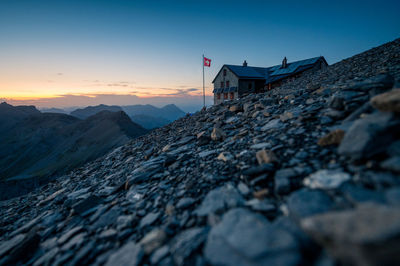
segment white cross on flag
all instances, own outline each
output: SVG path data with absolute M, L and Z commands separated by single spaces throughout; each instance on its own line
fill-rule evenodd
M 211 59 L 204 57 L 204 66 L 209 67 L 210 67 L 211 63 Z

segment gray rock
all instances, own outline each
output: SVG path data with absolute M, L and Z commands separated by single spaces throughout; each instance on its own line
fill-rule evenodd
M 243 171 L 242 174 L 248 176 L 252 177 L 257 176 L 261 174 L 268 173 L 268 174 L 273 172 L 275 169 L 274 165 L 272 164 L 262 164 L 262 165 L 251 167 Z
M 166 233 L 162 230 L 157 228 L 151 231 L 144 236 L 143 239 L 141 239 L 139 243 L 143 248 L 145 254 L 151 254 L 152 252 L 158 248 L 163 244 L 167 237 Z
M 227 185 L 215 189 L 209 192 L 199 207 L 194 212 L 199 216 L 206 216 L 213 213 L 218 213 L 223 211 L 228 208 L 231 208 L 244 205 L 244 200 L 240 193 L 232 185 L 228 184 Z
M 124 265 L 131 266 L 135 266 L 140 265 L 141 262 L 143 257 L 144 253 L 140 245 L 136 244 L 133 242 L 129 242 L 110 255 L 105 265 L 106 266 Z
M 390 75 L 386 74 L 382 74 L 367 79 L 361 82 L 359 82 L 355 84 L 348 88 L 348 89 L 353 90 L 363 91 L 376 90 L 380 92 L 388 89 L 392 88 L 394 83 L 394 78 Z
M 72 206 L 72 208 L 74 211 L 76 213 L 80 215 L 84 216 L 91 213 L 92 210 L 95 211 L 95 209 L 98 205 L 102 203 L 102 201 L 99 197 L 92 195 L 87 198 L 79 202 Z
M 90 241 L 90 242 L 83 244 L 85 245 L 81 248 L 80 248 L 78 252 L 76 252 L 74 257 L 71 261 L 70 264 L 73 265 L 78 265 L 87 264 L 87 261 L 91 261 L 90 260 L 95 252 L 96 252 L 96 242 L 94 241 Z
M 177 146 L 181 146 L 189 143 L 190 142 L 194 141 L 196 138 L 193 136 L 189 136 L 185 137 L 181 139 L 177 142 L 176 143 Z
M 120 214 L 120 211 L 115 207 L 114 207 L 108 211 L 100 216 L 96 222 L 92 225 L 96 228 L 103 227 L 106 227 L 115 224 Z
M 24 262 L 35 252 L 39 245 L 40 241 L 40 237 L 35 229 L 35 228 L 26 234 L 22 235 L 18 235 L 8 241 L 1 244 L 0 249 L 0 265 L 15 265 L 19 262 Z
M 205 158 L 218 152 L 216 151 L 218 150 L 205 150 L 207 151 L 203 151 L 199 153 L 198 152 L 198 156 L 201 158 Z
M 333 202 L 331 198 L 327 194 L 322 191 L 316 190 L 302 189 L 292 193 L 289 197 L 287 203 L 288 208 L 291 216 L 295 218 L 302 218 L 320 213 L 326 212 L 333 208 Z
M 88 188 L 83 188 L 72 192 L 68 194 L 68 199 L 79 199 L 86 198 L 86 196 L 88 193 L 90 189 L 90 187 L 86 187 Z
M 49 227 L 55 224 L 63 218 L 63 216 L 62 214 L 58 212 L 53 212 L 55 213 L 49 213 L 48 215 L 44 216 L 42 220 L 41 225 L 45 227 Z
M 140 228 L 151 225 L 160 217 L 160 213 L 156 213 L 152 212 L 150 213 L 149 213 L 141 219 L 140 224 Z
M 237 187 L 237 188 L 241 194 L 245 196 L 249 194 L 250 192 L 250 190 L 248 186 L 242 182 L 240 182 Z
M 37 259 L 33 265 L 34 266 L 47 265 L 51 265 L 50 262 L 55 258 L 59 251 L 59 248 L 57 247 L 54 248 L 44 254 L 38 259 Z
M 69 241 L 64 244 L 61 248 L 62 251 L 67 251 L 71 250 L 76 247 L 79 247 L 84 243 L 86 235 L 88 235 L 84 232 L 81 233 L 76 235 L 72 237 Z
M 127 182 L 126 182 L 129 187 L 135 184 L 141 183 L 149 179 L 154 173 L 155 172 L 138 172 L 134 173 L 130 176 L 127 178 Z
M 169 246 L 166 245 L 158 249 L 154 252 L 153 253 L 150 258 L 150 262 L 155 265 L 156 264 L 162 259 L 168 255 L 169 253 Z
M 213 265 L 298 265 L 300 261 L 300 254 L 296 240 L 287 232 L 278 228 L 272 226 L 263 216 L 256 214 L 244 209 L 231 209 L 224 215 L 222 221 L 212 228 L 208 236 L 204 251 L 205 258 Z
M 20 245 L 23 241 L 25 237 L 25 235 L 21 234 L 14 236 L 12 239 L 5 241 L 0 245 L 0 257 L 3 257 L 11 250 L 16 246 Z
M 217 141 L 224 140 L 226 137 L 226 133 L 221 129 L 217 127 L 214 127 L 212 132 L 211 135 L 211 139 L 215 141 Z
M 259 143 L 251 145 L 250 148 L 253 149 L 257 150 L 267 148 L 271 148 L 271 144 L 267 142 L 262 142 L 264 143 Z
M 398 121 L 394 120 L 392 115 L 388 113 L 376 113 L 355 121 L 348 131 L 346 133 L 338 149 L 339 154 L 346 155 L 356 160 L 364 158 L 369 158 L 386 150 L 387 146 L 391 143 L 400 130 L 400 124 Z
M 351 202 L 351 204 L 358 204 L 368 202 L 384 203 L 384 195 L 380 192 L 369 189 L 367 189 L 363 187 L 350 184 L 344 184 L 340 189 L 341 193 L 343 194 L 345 198 Z
M 276 211 L 276 207 L 270 202 L 264 199 L 265 200 L 261 200 L 254 198 L 256 199 L 254 199 L 247 201 L 246 200 L 245 206 L 247 206 L 251 208 L 252 210 L 260 212 L 269 213 L 274 212 Z
M 134 221 L 135 221 L 135 216 L 133 215 L 122 215 L 118 217 L 116 223 L 117 223 L 117 227 L 119 230 L 132 226 Z
M 392 208 L 377 204 L 368 203 L 359 205 L 353 210 L 331 212 L 307 218 L 301 221 L 301 225 L 314 239 L 327 248 L 331 255 L 346 265 L 400 265 L 400 260 L 398 253 L 398 248 L 400 245 L 399 234 L 400 236 L 400 209 L 396 208 Z
M 84 230 L 82 226 L 78 226 L 71 229 L 65 233 L 59 238 L 58 237 L 57 243 L 60 245 L 62 245 L 67 242 L 70 238 L 79 233 L 83 231 Z
M 177 208 L 180 209 L 184 209 L 189 207 L 195 203 L 195 200 L 192 198 L 186 197 L 188 198 L 184 198 L 180 199 L 176 205 Z
M 389 188 L 386 192 L 385 190 L 385 198 L 388 203 L 392 205 L 400 205 L 400 187 L 395 187 L 390 189 Z
M 330 170 L 322 169 L 324 170 L 319 170 L 306 178 L 303 180 L 304 185 L 312 189 L 333 189 L 337 188 L 343 183 L 349 180 L 350 180 L 351 176 L 347 173 L 344 172 L 340 170 Z
M 176 265 L 190 265 L 189 261 L 191 260 L 191 256 L 193 252 L 200 248 L 207 236 L 208 228 L 192 228 L 184 231 L 178 234 L 171 242 L 170 247 L 170 251 L 173 256 L 174 261 Z
M 37 217 L 35 218 L 26 223 L 21 227 L 14 231 L 10 234 L 10 237 L 12 237 L 18 234 L 25 233 L 29 231 L 37 225 L 41 220 L 43 216 L 43 214 L 41 214 Z
M 396 141 L 394 141 L 394 142 L 390 144 L 387 150 L 387 152 L 390 156 L 397 157 L 395 156 L 400 156 L 400 140 Z
M 102 231 L 98 237 L 99 239 L 109 241 L 115 240 L 116 237 L 118 233 L 115 229 L 109 228 L 111 229 L 109 229 Z
M 280 194 L 286 194 L 290 192 L 291 190 L 291 183 L 293 182 L 290 180 L 298 176 L 298 173 L 292 168 L 287 168 L 285 169 L 281 169 L 277 171 L 276 172 L 274 178 L 275 193 Z
M 345 106 L 344 99 L 341 95 L 335 95 L 330 99 L 329 106 L 330 107 L 336 110 L 344 110 Z
M 387 159 L 380 164 L 380 166 L 384 169 L 392 171 L 398 173 L 400 173 L 400 156 L 396 156 Z
M 286 126 L 285 125 L 285 124 L 281 122 L 282 121 L 278 118 L 276 119 L 274 119 L 270 121 L 261 128 L 261 131 L 267 131 L 271 129 L 279 129 Z

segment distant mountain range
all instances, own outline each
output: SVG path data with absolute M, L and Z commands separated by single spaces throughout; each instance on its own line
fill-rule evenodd
M 170 104 L 160 108 L 150 105 L 138 105 L 122 106 L 122 108 L 129 116 L 140 115 L 145 115 L 147 116 L 166 119 L 170 121 L 173 121 L 181 117 L 185 116 L 185 112 L 184 112 L 175 105 L 174 104 Z
M 81 109 L 77 109 L 71 112 L 70 115 L 81 119 L 85 119 L 102 111 L 106 111 L 115 112 L 123 111 L 121 107 L 117 106 L 110 106 L 102 104 L 101 105 L 95 106 L 89 106 L 85 108 Z
M 140 114 L 136 115 L 134 115 L 130 117 L 132 120 L 134 122 L 138 124 L 147 129 L 152 129 L 161 127 L 170 123 L 171 123 L 171 121 L 161 117 L 156 117 Z
M 90 106 L 85 108 L 73 110 L 70 114 L 73 116 L 82 119 L 84 119 L 97 113 L 101 111 L 110 111 L 112 112 L 123 111 L 136 123 L 147 129 L 151 129 L 161 127 L 185 115 L 183 111 L 173 104 L 170 104 L 160 108 L 150 105 L 141 105 L 119 106 L 110 106 L 101 104 L 96 106 Z
M 69 114 L 69 112 L 63 109 L 57 108 L 44 108 L 39 110 L 43 113 L 56 113 Z
M 35 180 L 64 173 L 105 154 L 114 148 L 122 145 L 132 138 L 145 134 L 147 130 L 132 121 L 125 112 L 121 111 L 114 112 L 102 111 L 83 119 L 69 115 L 57 113 L 42 113 L 33 106 L 13 106 L 6 103 L 0 103 L 0 180 L 16 180 L 37 178 Z

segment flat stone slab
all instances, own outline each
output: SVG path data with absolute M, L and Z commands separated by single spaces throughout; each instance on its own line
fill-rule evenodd
M 199 216 L 206 216 L 212 213 L 222 212 L 224 209 L 229 208 L 241 206 L 244 204 L 244 200 L 240 193 L 238 192 L 236 188 L 229 184 L 222 187 L 217 188 L 209 192 L 199 207 L 194 212 Z
M 357 208 L 351 210 L 330 212 L 303 219 L 301 223 L 302 228 L 307 232 L 318 242 L 327 248 L 330 254 L 346 265 L 400 265 L 399 249 L 400 245 L 400 209 L 373 203 L 360 204 Z
M 136 244 L 133 242 L 129 242 L 123 246 L 115 252 L 111 254 L 106 263 L 105 266 L 113 266 L 118 265 L 135 266 L 140 265 L 141 262 L 144 254 L 143 250 L 140 245 Z
M 339 170 L 330 170 L 322 169 L 324 170 L 319 170 L 311 175 L 305 179 L 304 180 L 304 185 L 309 187 L 313 189 L 333 189 L 337 188 L 343 183 L 347 181 L 351 178 L 350 174 L 347 173 Z
M 325 192 L 318 190 L 302 189 L 292 193 L 289 197 L 287 202 L 289 213 L 292 217 L 297 219 L 302 218 L 324 212 L 329 211 L 333 206 L 333 202 L 331 198 Z
M 298 265 L 301 255 L 299 252 L 297 242 L 288 232 L 273 226 L 262 216 L 245 209 L 239 208 L 231 210 L 224 215 L 222 221 L 210 230 L 204 250 L 204 254 L 207 260 L 213 265 Z

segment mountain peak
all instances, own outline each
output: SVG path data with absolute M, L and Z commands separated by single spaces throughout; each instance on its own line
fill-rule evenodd
M 184 116 L 186 114 L 175 105 L 173 104 L 169 104 L 161 108 L 156 107 L 152 105 L 147 104 L 145 105 L 138 105 L 122 106 L 122 109 L 131 117 L 138 115 L 144 115 L 153 117 L 166 119 L 170 121 L 173 121 Z
M 118 106 L 111 106 L 103 104 L 99 104 L 101 105 L 93 106 L 89 106 L 81 109 L 77 109 L 77 110 L 71 112 L 71 115 L 77 117 L 81 119 L 85 119 L 102 111 L 108 111 L 115 112 L 122 111 L 122 108 Z

